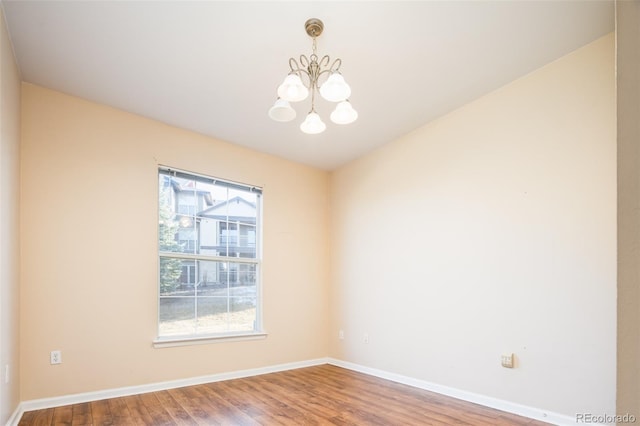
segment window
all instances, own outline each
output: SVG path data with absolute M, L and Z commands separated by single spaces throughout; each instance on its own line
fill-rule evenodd
M 261 189 L 227 181 L 161 167 L 159 171 L 159 203 L 158 207 L 159 223 L 158 236 L 159 258 L 159 341 L 201 338 L 211 338 L 257 334 L 261 333 L 260 312 L 260 266 L 261 260 L 259 242 L 261 219 Z

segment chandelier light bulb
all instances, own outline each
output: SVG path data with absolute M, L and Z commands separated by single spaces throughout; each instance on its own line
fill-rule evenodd
M 315 111 L 311 111 L 308 115 L 304 121 L 300 126 L 301 131 L 308 134 L 318 134 L 323 132 L 326 128 L 326 124 L 322 121 L 320 117 Z
M 285 99 L 278 98 L 273 106 L 270 108 L 268 113 L 269 117 L 276 121 L 281 122 L 287 122 L 293 120 L 296 116 L 296 112 Z
M 324 99 L 333 102 L 338 102 L 346 100 L 351 94 L 351 90 L 349 86 L 345 81 L 343 76 L 338 72 L 333 72 L 322 85 L 319 90 L 320 93 Z
M 346 100 L 337 104 L 335 110 L 331 113 L 330 117 L 331 121 L 337 124 L 349 124 L 353 122 L 358 118 L 358 114 L 356 110 L 352 106 L 348 100 Z
M 307 98 L 309 91 L 304 85 L 301 79 L 297 74 L 292 73 L 287 75 L 282 84 L 278 87 L 277 92 L 279 97 L 286 101 L 291 102 L 298 102 L 303 100 Z

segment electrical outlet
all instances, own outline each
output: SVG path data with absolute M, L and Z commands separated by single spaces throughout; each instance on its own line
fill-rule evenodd
M 501 357 L 501 365 L 506 368 L 514 368 L 514 355 L 512 354 L 502 354 Z
M 344 340 L 344 332 L 343 330 L 339 330 L 338 337 L 340 340 Z
M 57 364 L 61 364 L 62 362 L 61 355 L 61 351 L 59 350 L 54 350 L 56 351 L 51 351 L 50 356 L 50 364 L 54 365 Z
M 363 342 L 366 344 L 370 343 L 369 342 L 369 334 L 367 333 L 365 333 L 363 337 Z

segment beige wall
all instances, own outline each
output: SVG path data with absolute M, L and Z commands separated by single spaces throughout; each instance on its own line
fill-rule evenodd
M 640 1 L 616 1 L 617 31 L 617 87 L 618 129 L 618 368 L 617 409 L 619 414 L 631 413 L 640 419 L 640 242 Z
M 22 400 L 27 400 L 171 380 L 318 358 L 327 355 L 327 230 L 328 173 L 265 155 L 110 108 L 28 84 L 23 84 L 22 135 L 22 346 Z M 153 349 L 151 343 L 156 336 L 157 300 L 157 168 L 161 164 L 264 187 L 264 275 L 264 324 L 269 336 L 264 340 L 220 343 L 185 347 Z M 49 365 L 49 351 L 61 349 L 63 364 Z
M 425 126 L 336 171 L 331 177 L 330 217 L 332 257 L 330 355 L 346 361 L 569 416 L 581 413 L 615 413 L 616 325 L 616 178 L 614 38 L 611 34 Z M 515 352 L 517 369 L 501 368 L 500 354 Z M 337 339 L 339 329 L 345 332 L 344 340 Z M 369 344 L 363 342 L 364 334 L 369 333 Z
M 19 329 L 19 243 L 20 157 L 19 153 L 20 141 L 20 78 L 5 25 L 2 7 L 0 7 L 0 424 L 5 424 L 18 405 L 20 388 Z M 9 383 L 6 382 L 6 365 L 9 369 Z

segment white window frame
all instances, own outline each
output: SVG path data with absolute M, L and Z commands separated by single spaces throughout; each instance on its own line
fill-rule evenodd
M 255 244 L 256 254 L 255 258 L 221 256 L 190 253 L 182 253 L 160 250 L 159 234 L 157 238 L 158 246 L 158 277 L 156 283 L 158 291 L 156 301 L 158 309 L 157 323 L 158 329 L 158 336 L 153 342 L 153 346 L 158 348 L 210 343 L 228 341 L 262 339 L 268 335 L 263 329 L 262 312 L 263 299 L 262 290 L 262 187 L 254 186 L 212 177 L 196 173 L 159 165 L 157 176 L 166 175 L 185 178 L 247 191 L 257 193 L 256 202 L 256 235 L 257 243 Z M 223 333 L 181 335 L 176 336 L 170 335 L 160 336 L 160 303 L 161 299 L 160 282 L 160 261 L 162 257 L 198 261 L 211 261 L 255 265 L 256 275 L 256 313 L 254 330 L 248 331 L 234 331 Z M 158 188 L 158 201 L 161 196 Z

